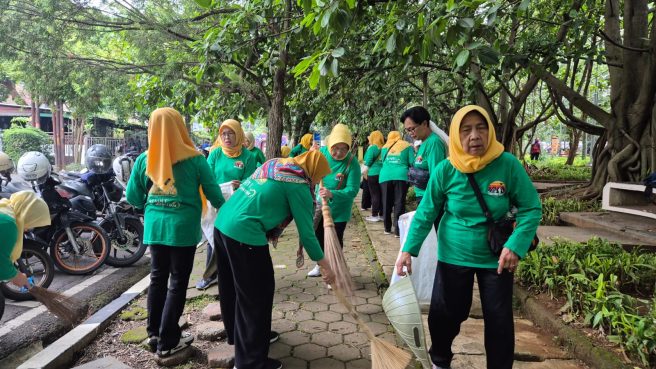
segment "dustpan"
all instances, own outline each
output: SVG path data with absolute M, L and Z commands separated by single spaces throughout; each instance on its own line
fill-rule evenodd
M 412 351 L 424 369 L 431 369 L 432 367 L 426 346 L 426 342 L 420 308 L 411 280 L 406 277 L 391 285 L 387 290 L 382 301 L 383 308 L 390 322 L 399 335 Z

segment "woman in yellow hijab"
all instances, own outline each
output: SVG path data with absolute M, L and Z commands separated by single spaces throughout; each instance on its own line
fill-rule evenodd
M 300 143 L 293 148 L 290 153 L 290 157 L 294 157 L 308 151 L 312 146 L 313 144 L 313 134 L 309 133 L 308 133 L 304 135 L 303 135 L 300 141 Z
M 255 170 L 258 165 L 256 155 L 250 151 L 246 146 L 247 142 L 254 145 L 254 139 L 251 133 L 251 141 L 247 140 L 246 136 L 239 121 L 232 119 L 228 119 L 223 122 L 219 128 L 219 135 L 217 139 L 220 145 L 220 149 L 212 150 L 208 156 L 207 161 L 213 173 L 218 184 L 225 184 L 230 183 L 235 191 L 240 186 L 241 182 L 247 179 Z M 206 278 L 202 278 L 196 284 L 196 288 L 200 290 L 204 290 L 217 282 L 216 274 Z M 206 256 L 206 267 L 209 267 L 212 261 L 213 249 L 213 235 L 206 235 L 208 241 L 208 250 Z
M 408 190 L 408 171 L 414 160 L 414 151 L 412 146 L 402 138 L 400 132 L 396 131 L 389 132 L 387 141 L 381 150 L 382 162 L 382 166 L 379 175 L 379 181 L 382 191 L 384 234 L 394 234 L 395 237 L 399 238 L 398 220 L 401 215 L 405 213 L 405 207 L 406 197 Z
M 331 284 L 334 280 L 334 272 L 329 268 L 313 229 L 313 210 L 312 187 L 330 172 L 328 162 L 319 151 L 310 151 L 293 158 L 284 159 L 278 158 L 267 161 L 236 191 L 221 210 L 215 224 L 215 246 L 218 264 L 220 299 L 221 310 L 227 335 L 227 341 L 235 346 L 235 368 L 280 368 L 282 364 L 277 360 L 268 357 L 270 342 L 278 337 L 277 333 L 271 331 L 271 314 L 275 287 L 274 270 L 267 242 L 274 242 L 288 223 L 293 219 L 297 227 L 299 236 L 309 256 L 324 268 L 324 281 Z
M 266 159 L 264 154 L 259 148 L 255 146 L 256 141 L 253 133 L 248 131 L 245 135 L 245 140 L 244 145 L 251 153 L 255 157 L 257 166 L 261 165 Z
M 403 268 L 412 273 L 411 256 L 417 256 L 424 240 L 440 212 L 445 211 L 438 228 L 438 258 L 428 323 L 433 345 L 430 351 L 432 362 L 439 367 L 450 367 L 452 356 L 451 346 L 463 321 L 468 318 L 475 275 L 478 284 L 483 306 L 485 330 L 485 344 L 488 368 L 512 368 L 514 352 L 514 334 L 512 301 L 513 275 L 519 259 L 525 256 L 536 232 L 541 216 L 540 200 L 532 183 L 521 164 L 512 154 L 504 152 L 503 147 L 496 139 L 494 127 L 486 111 L 479 106 L 469 105 L 456 112 L 450 126 L 449 159 L 441 161 L 431 174 L 425 194 L 412 221 L 405 244 L 396 263 L 397 274 L 405 275 Z M 477 197 L 475 188 L 480 194 L 493 222 L 514 213 L 515 227 L 500 251 L 491 248 L 488 239 L 490 223 Z
M 21 191 L 12 194 L 10 198 L 0 200 L 0 243 L 0 281 L 10 281 L 15 285 L 21 287 L 30 287 L 27 277 L 24 273 L 19 272 L 13 264 L 21 255 L 23 248 L 23 232 L 28 229 L 50 225 L 51 222 L 48 208 L 46 203 L 34 193 L 29 191 Z
M 281 148 L 281 157 L 283 158 L 287 158 L 290 156 L 291 148 L 288 147 L 290 146 L 284 145 Z
M 160 108 L 151 113 L 148 129 L 149 148 L 136 159 L 126 190 L 127 201 L 137 208 L 144 209 L 144 244 L 150 245 L 151 259 L 151 279 L 148 291 L 148 320 L 147 329 L 150 347 L 161 357 L 166 357 L 190 345 L 194 338 L 190 334 L 181 332 L 177 323 L 184 307 L 186 293 L 197 245 L 201 237 L 200 221 L 205 195 L 214 207 L 220 207 L 224 202 L 221 192 L 203 155 L 195 149 L 180 113 L 171 108 Z
M 366 186 L 363 190 L 363 199 L 362 208 L 366 209 L 364 189 L 368 189 L 371 207 L 371 216 L 366 217 L 365 220 L 372 222 L 383 221 L 382 200 L 382 193 L 381 186 L 379 182 L 379 175 L 382 168 L 382 148 L 384 144 L 384 138 L 383 133 L 377 130 L 372 132 L 368 137 L 369 142 L 369 146 L 364 156 L 363 178 Z

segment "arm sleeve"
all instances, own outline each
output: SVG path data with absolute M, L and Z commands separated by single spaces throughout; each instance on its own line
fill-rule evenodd
M 316 237 L 313 226 L 313 202 L 312 197 L 308 190 L 298 191 L 296 185 L 286 191 L 290 209 L 298 230 L 301 243 L 311 259 L 315 261 L 321 260 L 324 256 L 323 252 Z
M 291 158 L 297 156 L 299 152 L 299 145 L 295 145 L 297 146 L 294 146 L 290 152 L 290 153 L 289 157 Z
M 207 161 L 210 169 L 212 173 L 215 173 L 216 160 L 217 154 L 217 150 L 221 150 L 221 148 L 215 148 L 208 156 Z
M 524 258 L 535 235 L 542 216 L 542 210 L 540 200 L 536 190 L 527 174 L 521 164 L 516 158 L 512 157 L 511 180 L 508 182 L 513 184 L 510 189 L 510 199 L 512 204 L 517 207 L 518 211 L 516 218 L 516 226 L 505 246 L 517 254 L 520 258 Z
M 441 180 L 442 176 L 437 174 L 430 177 L 424 197 L 420 203 L 408 231 L 408 236 L 404 245 L 401 251 L 408 252 L 415 257 L 418 255 L 422 245 L 438 215 L 439 211 L 444 205 L 446 198 L 442 189 Z
M 200 184 L 202 188 L 205 195 L 210 202 L 214 208 L 219 209 L 223 205 L 225 201 L 223 196 L 212 171 L 206 161 L 201 159 L 199 162 L 199 176 Z
M 257 153 L 256 167 L 262 164 L 266 161 L 266 158 L 264 154 L 261 150 L 259 150 L 258 148 Z
M 446 158 L 446 150 L 442 140 L 438 137 L 435 141 L 433 146 L 430 151 L 428 157 L 428 167 L 429 173 L 433 172 L 439 163 Z
M 0 226 L 2 237 L 0 237 L 0 281 L 6 281 L 15 277 L 19 273 L 11 260 L 11 256 L 18 236 L 15 222 L 9 221 L 8 216 L 6 221 L 1 221 Z
M 408 167 L 409 168 L 413 166 L 415 157 L 415 154 L 413 146 L 409 146 L 405 149 L 404 150 L 404 154 L 403 154 L 406 160 L 406 163 Z
M 346 182 L 342 187 L 342 189 L 336 190 L 331 190 L 333 196 L 333 200 L 339 199 L 340 200 L 350 200 L 355 198 L 360 188 L 361 172 L 360 168 L 355 158 L 353 158 L 349 170 L 347 177 Z
M 242 182 L 250 177 L 257 168 L 258 164 L 257 163 L 257 159 L 256 155 L 249 152 L 248 158 L 246 160 L 245 164 L 242 178 L 240 179 Z
M 126 200 L 132 205 L 139 209 L 143 209 L 147 199 L 147 190 L 145 184 L 145 169 L 144 164 L 145 160 L 145 156 L 140 156 L 137 160 L 127 184 L 126 191 Z
M 379 151 L 378 147 L 374 145 L 371 145 L 367 150 L 364 157 L 364 163 L 367 167 L 371 167 L 374 163 L 376 158 Z

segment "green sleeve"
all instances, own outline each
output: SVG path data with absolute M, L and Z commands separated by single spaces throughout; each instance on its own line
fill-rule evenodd
M 425 239 L 430 231 L 432 226 L 438 215 L 439 211 L 444 205 L 446 198 L 442 189 L 442 185 L 440 181 L 442 177 L 441 175 L 432 175 L 429 179 L 426 191 L 422 200 L 419 205 L 411 223 L 407 238 L 402 250 L 404 252 L 408 252 L 413 256 L 417 256 Z
M 289 156 L 292 157 L 294 157 L 300 154 L 300 144 L 297 144 L 291 151 Z
M 266 160 L 264 153 L 259 149 L 257 149 L 257 155 L 256 166 L 258 166 L 261 164 L 263 164 Z
M 4 218 L 0 220 L 0 229 L 2 236 L 0 239 L 0 281 L 6 281 L 15 277 L 18 272 L 11 260 L 11 255 L 15 246 L 18 235 L 15 220 L 8 215 L 2 214 L 0 217 Z
M 301 243 L 311 259 L 315 261 L 321 260 L 324 256 L 314 231 L 313 222 L 313 210 L 314 206 L 312 197 L 308 190 L 298 191 L 298 186 L 292 186 L 284 184 L 288 189 L 286 191 L 290 209 L 298 230 Z
M 364 164 L 369 167 L 373 166 L 377 158 L 380 151 L 376 145 L 371 145 L 367 150 L 365 154 L 364 160 Z
M 218 153 L 221 148 L 214 148 L 216 149 L 212 150 L 208 156 L 207 161 L 209 166 L 212 173 L 216 173 L 216 164 Z
M 446 150 L 443 142 L 438 136 L 434 143 L 434 147 L 430 150 L 428 158 L 427 157 L 428 163 L 428 169 L 429 173 L 433 172 L 435 168 L 440 162 L 446 158 Z
M 415 156 L 414 147 L 411 145 L 406 148 L 403 153 L 402 153 L 406 162 L 408 168 L 412 167 L 414 162 Z
M 355 198 L 360 188 L 361 172 L 360 167 L 357 162 L 357 159 L 353 158 L 350 167 L 346 182 L 342 189 L 336 190 L 330 190 L 333 195 L 333 200 L 340 199 L 338 200 L 349 201 Z
M 132 205 L 139 209 L 143 209 L 146 203 L 148 191 L 146 187 L 145 171 L 145 167 L 144 165 L 146 156 L 143 154 L 137 158 L 126 188 L 126 200 Z
M 245 164 L 242 178 L 240 179 L 242 182 L 249 178 L 254 172 L 256 170 L 258 166 L 257 161 L 256 154 L 246 151 L 248 155 Z
M 516 227 L 508 240 L 504 246 L 516 253 L 520 258 L 524 258 L 535 235 L 542 216 L 542 211 L 539 196 L 528 175 L 520 163 L 516 158 L 509 155 L 512 162 L 511 177 L 509 193 L 511 203 L 518 208 L 518 212 L 516 215 Z
M 218 185 L 215 177 L 206 160 L 202 159 L 198 160 L 199 166 L 199 176 L 200 184 L 206 197 L 215 208 L 218 209 L 223 205 L 225 201 L 220 189 Z

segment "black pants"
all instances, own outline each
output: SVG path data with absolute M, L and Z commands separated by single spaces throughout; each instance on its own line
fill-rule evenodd
M 344 244 L 343 241 L 345 229 L 348 222 L 336 222 L 334 223 L 339 242 L 343 249 Z M 321 249 L 324 250 L 324 228 L 322 222 L 315 230 L 315 234 L 319 242 Z
M 168 350 L 174 348 L 178 343 L 181 335 L 181 331 L 178 322 L 184 308 L 186 297 L 186 292 L 193 264 L 196 248 L 195 246 L 182 247 L 159 245 L 150 245 L 151 259 L 151 278 L 147 299 L 148 315 L 147 331 L 149 336 L 160 336 L 158 350 Z
M 363 191 L 361 201 L 361 208 L 363 209 L 367 209 L 371 208 L 372 204 L 371 192 L 370 191 L 367 180 L 362 179 L 360 187 Z
M 454 339 L 459 333 L 461 323 L 467 319 L 471 308 L 474 276 L 477 278 L 484 317 L 484 336 L 487 364 L 487 369 L 509 369 L 513 367 L 514 345 L 514 328 L 512 302 L 513 274 L 504 269 L 501 275 L 497 274 L 496 269 L 486 269 L 458 266 L 438 261 L 428 319 L 428 324 L 432 342 L 432 346 L 429 351 L 433 364 L 444 367 L 449 367 L 453 356 L 451 348 Z
M 531 160 L 538 160 L 540 155 L 540 153 L 532 153 L 530 154 Z
M 266 364 L 269 350 L 269 334 L 271 330 L 271 317 L 275 284 L 273 266 L 269 251 L 268 245 L 260 246 L 246 245 L 227 236 L 215 229 L 214 234 L 215 248 L 214 253 L 217 257 L 218 269 L 218 280 L 220 295 L 220 303 L 224 325 L 228 336 L 228 343 L 235 345 L 235 367 L 242 369 L 264 369 Z
M 383 216 L 382 206 L 382 202 L 381 185 L 379 182 L 379 175 L 373 176 L 369 175 L 367 181 L 370 194 L 371 198 L 371 206 L 372 216 Z
M 405 213 L 405 202 L 408 189 L 408 185 L 406 181 L 395 180 L 382 183 L 382 190 L 384 221 L 384 228 L 386 232 L 392 232 L 392 225 L 394 225 L 394 230 L 395 235 L 399 236 L 398 220 L 401 215 Z M 394 218 L 392 218 L 392 211 L 394 214 Z

